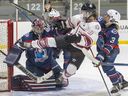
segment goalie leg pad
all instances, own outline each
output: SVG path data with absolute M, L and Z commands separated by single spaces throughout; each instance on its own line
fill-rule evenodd
M 11 66 L 12 66 L 18 63 L 19 60 L 23 51 L 23 50 L 16 46 L 13 46 L 9 51 L 7 56 L 6 57 L 4 61 L 4 63 L 6 63 Z
M 12 90 L 17 91 L 36 91 L 34 92 L 39 91 L 40 92 L 41 91 L 45 91 L 56 90 L 57 88 L 57 90 L 62 88 L 62 84 L 57 82 L 56 81 L 54 78 L 49 79 L 41 83 L 36 83 L 32 80 L 27 77 L 28 76 L 22 75 L 16 75 L 18 76 L 14 76 L 12 82 L 13 80 L 12 85 Z
M 17 75 L 13 77 L 12 80 L 12 90 L 17 91 L 22 91 L 31 90 L 31 88 L 28 84 L 24 82 L 24 78 L 25 79 L 29 77 L 22 75 Z

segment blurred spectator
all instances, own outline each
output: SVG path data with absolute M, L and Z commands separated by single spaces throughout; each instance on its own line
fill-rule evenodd
M 41 15 L 44 16 L 45 20 L 47 20 L 49 22 L 52 16 L 52 15 L 57 14 L 58 14 L 59 17 L 60 15 L 59 11 L 58 11 L 52 7 L 52 6 L 51 2 L 49 2 L 45 4 L 44 9 L 44 13 Z

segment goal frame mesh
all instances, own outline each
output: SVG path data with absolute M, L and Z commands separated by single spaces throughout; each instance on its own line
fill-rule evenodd
M 13 21 L 11 20 L 0 20 L 0 23 L 7 23 L 7 53 L 12 46 L 13 44 Z M 7 77 L 8 81 L 7 79 L 8 84 L 7 85 L 6 84 L 7 88 L 8 89 L 0 90 L 0 92 L 11 91 L 12 87 L 12 81 L 13 71 L 13 67 L 9 66 L 7 66 Z M 2 61 L 1 60 L 1 62 L 2 62 Z

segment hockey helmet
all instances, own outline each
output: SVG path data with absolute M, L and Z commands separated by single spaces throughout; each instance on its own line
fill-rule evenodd
M 59 11 L 58 11 L 54 9 L 53 8 L 49 14 L 48 14 L 50 18 L 55 19 L 56 18 L 60 18 L 60 14 Z
M 42 31 L 43 33 L 44 25 L 44 21 L 39 19 L 35 19 L 32 23 L 32 27 L 34 32 L 38 34 L 39 32 L 39 35 Z
M 92 2 L 88 2 L 84 4 L 83 5 L 81 8 L 81 13 L 82 13 L 85 20 L 87 20 L 89 17 L 94 15 L 95 17 L 96 15 L 96 8 L 95 4 L 91 3 Z
M 113 9 L 110 9 L 108 10 L 106 16 L 107 14 L 110 18 L 110 20 L 109 18 L 110 22 L 118 22 L 120 20 L 121 16 L 119 12 Z
M 96 12 L 96 8 L 95 4 L 88 2 L 84 4 L 83 4 L 81 8 L 81 10 L 86 11 Z

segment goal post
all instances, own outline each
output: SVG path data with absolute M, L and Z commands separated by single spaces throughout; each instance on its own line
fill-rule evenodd
M 11 20 L 0 20 L 0 50 L 3 52 L 7 54 L 9 49 L 10 49 L 13 44 L 13 21 Z M 10 91 L 12 88 L 11 83 L 12 83 L 11 79 L 13 75 L 13 67 L 6 66 L 8 65 L 4 63 L 3 64 L 3 59 L 4 61 L 5 57 L 0 51 L 0 92 L 6 91 Z

